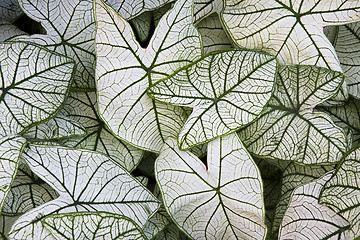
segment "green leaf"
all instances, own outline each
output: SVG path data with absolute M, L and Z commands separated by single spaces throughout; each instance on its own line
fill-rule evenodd
M 0 54 L 0 136 L 4 136 L 8 134 L 21 134 L 31 127 L 53 117 L 59 109 L 67 96 L 69 87 L 71 83 L 74 63 L 71 59 L 35 45 L 28 43 L 15 42 L 13 43 L 0 43 L 0 51 L 4 54 Z
M 255 1 L 246 0 L 242 1 L 238 0 L 226 0 L 222 16 L 224 25 L 227 27 L 229 33 L 238 45 L 250 49 L 260 49 L 268 52 L 276 56 L 281 64 L 290 64 L 313 65 L 330 68 L 335 71 L 342 71 L 333 46 L 323 33 L 323 26 L 345 24 L 351 22 L 360 21 L 360 1 L 337 0 L 327 1 L 328 0 L 304 1 L 257 0 Z
M 5 240 L 9 232 L 11 227 L 18 217 L 30 210 L 58 197 L 58 194 L 47 184 L 41 181 L 37 176 L 32 173 L 27 165 L 22 161 L 20 161 L 18 171 L 5 200 L 2 212 L 0 215 L 0 237 L 2 236 Z
M 202 20 L 210 15 L 214 13 L 220 13 L 223 8 L 223 0 L 194 0 L 194 16 L 195 22 L 199 23 Z
M 153 195 L 125 170 L 106 156 L 95 152 L 57 147 L 47 147 L 30 145 L 29 149 L 24 152 L 23 156 L 33 172 L 40 177 L 59 193 L 60 196 L 56 199 L 40 206 L 22 215 L 14 224 L 9 235 L 10 238 L 21 239 L 45 239 L 50 233 L 41 225 L 41 220 L 48 215 L 75 212 L 93 212 L 102 211 L 126 216 L 131 218 L 142 228 L 147 220 L 159 208 L 159 202 Z
M 147 240 L 141 229 L 136 223 L 129 218 L 120 215 L 103 212 L 81 213 L 73 212 L 75 213 L 58 214 L 50 215 L 44 218 L 42 221 L 45 226 L 55 238 L 60 240 L 67 239 L 110 239 Z
M 71 119 L 61 115 L 57 115 L 57 116 L 42 124 L 33 127 L 26 131 L 23 136 L 28 139 L 36 141 L 43 141 L 56 140 L 81 136 L 85 136 L 86 132 L 85 128 L 77 122 Z
M 270 99 L 273 90 L 275 74 L 277 69 L 277 62 L 275 58 L 271 56 L 251 51 L 231 50 L 226 52 L 214 53 L 209 55 L 194 63 L 187 66 L 164 80 L 157 83 L 150 88 L 149 95 L 160 101 L 181 106 L 192 107 L 193 111 L 180 132 L 178 138 L 180 149 L 184 150 L 238 130 L 256 119 Z
M 0 19 L 0 42 L 3 42 L 10 39 L 11 38 L 15 36 L 26 34 L 26 33 L 21 30 L 14 25 L 9 22 L 2 19 Z
M 223 28 L 220 20 L 217 14 L 212 14 L 201 21 L 197 24 L 197 28 L 199 31 L 202 37 L 204 50 L 204 54 L 207 54 L 213 51 L 222 50 L 224 50 L 232 47 L 232 44 Z
M 35 21 L 40 22 L 43 27 L 46 31 L 46 35 L 35 34 L 28 37 L 19 37 L 12 39 L 15 41 L 31 41 L 47 47 L 49 49 L 65 55 L 73 59 L 76 63 L 76 68 L 73 86 L 80 88 L 95 88 L 94 76 L 95 54 L 94 48 L 95 26 L 93 15 L 92 0 L 61 0 L 61 2 L 49 0 L 18 0 L 20 5 L 26 14 Z
M 344 218 L 329 207 L 319 204 L 318 201 L 321 189 L 327 180 L 331 177 L 331 172 L 323 177 L 317 180 L 297 188 L 292 195 L 291 200 L 280 227 L 279 235 L 279 239 L 309 239 L 313 240 L 324 239 L 350 239 L 347 231 L 349 224 Z
M 176 140 L 169 138 L 165 144 L 155 164 L 156 177 L 162 194 L 165 207 L 170 216 L 183 231 L 194 239 L 265 239 L 266 229 L 264 222 L 265 213 L 262 192 L 262 183 L 259 171 L 248 152 L 244 148 L 236 133 L 217 139 L 208 144 L 208 169 L 193 153 L 181 151 L 177 148 Z
M 320 203 L 325 204 L 333 209 L 349 221 L 351 225 L 349 231 L 349 239 L 354 239 L 360 236 L 360 173 L 360 148 L 358 147 L 349 153 L 343 160 L 336 170 L 331 179 L 327 181 L 320 194 Z
M 166 4 L 175 1 L 173 0 L 150 0 L 152 1 L 146 0 L 106 0 L 105 2 L 107 3 L 118 12 L 121 16 L 123 18 L 127 20 L 132 19 L 141 14 L 147 11 L 155 10 L 156 9 L 160 8 Z
M 334 27 L 329 31 L 327 31 L 327 36 L 334 46 L 335 50 L 340 62 L 340 65 L 346 77 L 345 80 L 349 88 L 349 94 L 359 99 L 360 97 L 360 73 L 359 75 L 360 68 L 360 64 L 359 60 L 360 56 L 359 52 L 360 44 L 360 22 L 339 26 Z
M 26 141 L 27 140 L 19 136 L 15 136 L 11 135 L 9 136 L 0 138 L 0 215 L 7 195 L 10 190 L 12 184 L 16 175 L 19 163 L 20 156 L 23 150 Z
M 201 56 L 201 40 L 198 32 L 192 24 L 192 0 L 178 0 L 173 8 L 163 16 L 154 33 L 148 47 L 143 50 L 135 40 L 130 25 L 112 9 L 101 1 L 97 0 L 95 6 L 97 28 L 96 39 L 96 47 L 97 61 L 96 68 L 97 90 L 99 113 L 101 117 L 118 138 L 130 143 L 138 148 L 154 152 L 159 152 L 162 145 L 167 137 L 176 137 L 185 120 L 184 111 L 180 108 L 165 104 L 156 102 L 146 95 L 146 91 L 149 86 L 156 81 L 169 75 L 179 68 L 185 66 Z
M 143 151 L 135 148 L 123 142 L 115 137 L 107 128 L 99 117 L 96 110 L 97 101 L 96 100 L 96 92 L 71 92 L 69 97 L 60 113 L 65 116 L 80 124 L 85 128 L 87 132 L 85 136 L 74 138 L 70 138 L 60 141 L 61 144 L 70 147 L 85 149 L 99 152 L 108 156 L 117 162 L 127 170 L 131 172 L 140 162 L 143 156 Z
M 295 161 L 304 164 L 319 164 L 328 165 L 336 163 L 341 159 L 342 155 L 347 149 L 347 139 L 343 130 L 335 125 L 328 115 L 322 112 L 314 111 L 315 107 L 333 96 L 343 80 L 343 76 L 341 73 L 313 66 L 305 66 L 295 65 L 293 66 L 281 66 L 277 81 L 277 90 L 274 95 L 263 115 L 253 123 L 243 130 L 240 131 L 240 136 L 249 151 L 260 157 L 277 159 L 291 161 Z
M 149 37 L 151 33 L 150 31 L 151 31 L 153 16 L 151 12 L 145 12 L 140 15 L 134 18 L 130 21 L 130 23 L 133 27 L 135 29 L 136 35 L 139 39 L 140 43 L 144 43 Z
M 2 0 L 0 3 L 0 19 L 3 19 L 10 22 L 14 21 L 17 18 L 23 13 L 19 5 L 17 0 Z

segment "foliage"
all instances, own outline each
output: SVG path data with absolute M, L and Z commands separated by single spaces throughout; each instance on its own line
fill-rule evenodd
M 285 1 L 276 0 L 64 0 L 59 2 L 47 0 L 2 0 L 0 7 L 0 237 L 6 239 L 169 239 L 360 239 L 360 183 L 360 77 L 360 2 L 348 0 Z

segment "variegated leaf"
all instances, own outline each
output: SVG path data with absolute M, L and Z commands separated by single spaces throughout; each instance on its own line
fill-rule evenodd
M 33 172 L 40 177 L 59 193 L 59 198 L 44 204 L 22 215 L 14 224 L 9 234 L 10 238 L 21 239 L 46 239 L 51 234 L 42 225 L 41 220 L 48 215 L 75 212 L 95 212 L 102 211 L 126 216 L 132 219 L 142 228 L 147 220 L 159 208 L 159 202 L 153 195 L 125 170 L 109 158 L 104 155 L 94 152 L 83 150 L 77 150 L 58 147 L 47 147 L 34 145 L 30 145 L 28 150 L 24 152 L 23 156 Z
M 205 18 L 214 13 L 219 13 L 222 11 L 223 7 L 223 0 L 194 0 L 194 14 L 195 22 L 198 23 Z
M 3 19 L 10 22 L 14 21 L 17 18 L 23 13 L 19 5 L 17 0 L 1 0 L 0 5 L 0 19 Z
M 68 58 L 33 44 L 22 42 L 15 42 L 13 43 L 0 43 L 0 52 L 4 53 L 0 55 L 0 136 L 4 136 L 8 134 L 21 134 L 31 127 L 53 117 L 59 109 L 67 96 L 69 87 L 72 80 L 72 74 L 74 66 L 74 62 Z
M 2 19 L 0 19 L 0 42 L 3 42 L 10 39 L 11 38 L 20 35 L 22 35 L 27 34 L 21 30 L 17 27 L 9 22 Z
M 292 66 L 281 66 L 277 81 L 277 87 L 273 97 L 263 115 L 253 123 L 240 132 L 240 136 L 249 151 L 262 158 L 271 158 L 283 160 L 294 161 L 305 164 L 316 164 L 329 165 L 338 162 L 347 148 L 347 138 L 344 132 L 340 127 L 336 126 L 327 114 L 317 111 L 313 111 L 315 107 L 333 96 L 336 92 L 343 80 L 343 76 L 341 73 L 313 66 L 305 66 L 296 65 Z
M 97 90 L 99 113 L 101 117 L 117 137 L 139 148 L 157 153 L 168 136 L 176 137 L 185 120 L 184 111 L 180 108 L 157 102 L 147 96 L 146 91 L 149 86 L 156 81 L 169 75 L 179 68 L 193 61 L 201 56 L 200 35 L 192 24 L 192 0 L 178 0 L 173 8 L 163 16 L 154 33 L 148 47 L 143 50 L 135 40 L 130 25 L 118 14 L 101 0 L 95 2 L 97 28 L 96 41 L 97 64 L 96 68 Z
M 167 78 L 153 85 L 149 90 L 149 95 L 160 101 L 181 106 L 192 107 L 193 111 L 178 135 L 178 140 L 180 149 L 184 150 L 200 144 L 208 142 L 216 138 L 233 132 L 245 126 L 257 118 L 269 100 L 272 94 L 277 68 L 277 62 L 275 58 L 271 56 L 251 51 L 231 50 L 223 52 L 211 54 L 194 63 L 189 65 Z
M 208 144 L 208 170 L 196 156 L 189 152 L 180 151 L 176 145 L 176 140 L 169 138 L 166 142 L 155 164 L 156 177 L 162 194 L 165 207 L 170 216 L 183 231 L 194 239 L 265 239 L 266 232 L 264 204 L 262 194 L 262 183 L 259 171 L 248 152 L 244 148 L 236 133 L 217 139 Z

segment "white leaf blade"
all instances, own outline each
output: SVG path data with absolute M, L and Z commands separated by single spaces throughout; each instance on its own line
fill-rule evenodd
M 156 162 L 156 177 L 162 193 L 165 207 L 172 218 L 182 230 L 195 239 L 236 239 L 240 238 L 255 239 L 264 239 L 267 231 L 264 222 L 264 206 L 261 192 L 262 184 L 259 180 L 260 176 L 257 168 L 235 134 L 232 134 L 209 143 L 208 153 L 211 157 L 208 172 L 202 163 L 192 154 L 178 150 L 175 139 L 168 140 Z M 190 200 L 194 204 L 187 204 Z

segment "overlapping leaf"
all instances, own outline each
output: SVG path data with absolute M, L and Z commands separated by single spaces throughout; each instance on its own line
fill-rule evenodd
M 4 54 L 0 54 L 0 136 L 4 136 L 8 134 L 15 134 L 22 133 L 31 127 L 54 116 L 67 96 L 69 87 L 71 83 L 74 63 L 71 59 L 35 45 L 28 43 L 14 42 L 16 43 L 0 43 L 0 51 Z
M 147 96 L 146 89 L 154 82 L 169 75 L 179 68 L 193 61 L 201 56 L 201 47 L 199 34 L 192 24 L 192 0 L 178 0 L 173 8 L 162 17 L 147 48 L 143 50 L 135 40 L 130 25 L 112 9 L 101 1 L 95 1 L 97 29 L 96 38 L 97 69 L 96 73 L 99 108 L 99 114 L 112 131 L 120 138 L 139 148 L 155 152 L 159 151 L 166 138 L 170 136 L 176 136 L 185 120 L 184 111 L 180 108 L 165 104 L 156 102 Z
M 325 185 L 321 191 L 320 196 L 320 203 L 325 204 L 329 206 L 339 213 L 349 221 L 351 225 L 349 231 L 349 239 L 357 239 L 360 235 L 360 149 L 358 147 L 347 155 L 339 166 L 334 174 L 331 178 Z
M 150 88 L 149 95 L 153 97 L 157 100 L 181 106 L 192 107 L 193 111 L 187 120 L 178 137 L 180 149 L 188 149 L 196 145 L 207 142 L 213 139 L 235 131 L 253 121 L 261 112 L 269 100 L 271 96 L 274 84 L 274 80 L 277 69 L 277 60 L 272 56 L 250 51 L 234 50 L 223 52 L 211 54 L 192 64 L 187 66 L 164 80 L 157 83 Z
M 327 1 L 322 0 L 312 1 L 297 1 L 271 0 L 226 0 L 224 10 L 222 16 L 229 33 L 233 38 L 237 44 L 243 47 L 253 49 L 261 49 L 277 56 L 280 62 L 284 64 L 292 64 L 313 65 L 330 68 L 335 71 L 342 71 L 334 49 L 330 42 L 323 33 L 323 26 L 343 24 L 353 22 L 360 21 L 360 1 L 339 0 Z
M 197 27 L 202 37 L 204 50 L 204 54 L 207 54 L 213 51 L 222 50 L 227 49 L 232 47 L 232 44 L 223 28 L 219 18 L 217 14 L 212 14 L 206 18 L 201 21 L 197 25 Z
M 15 36 L 26 34 L 26 33 L 21 30 L 14 25 L 9 22 L 2 19 L 0 19 L 0 42 L 1 42 L 5 41 Z
M 194 0 L 194 14 L 195 22 L 199 22 L 203 19 L 214 13 L 220 13 L 223 8 L 223 0 Z
M 41 225 L 41 220 L 48 215 L 73 212 L 93 212 L 102 211 L 126 216 L 133 219 L 141 228 L 150 216 L 156 211 L 159 206 L 158 200 L 145 188 L 126 171 L 106 156 L 95 152 L 57 147 L 47 147 L 32 145 L 23 155 L 26 161 L 34 172 L 58 192 L 60 196 L 56 199 L 40 206 L 28 212 L 20 217 L 14 224 L 9 235 L 12 238 L 19 239 L 45 239 L 51 234 Z
M 9 232 L 11 227 L 18 217 L 30 210 L 56 198 L 58 195 L 49 185 L 43 182 L 35 175 L 31 172 L 27 165 L 20 161 L 18 170 L 15 178 L 12 184 L 10 191 L 5 199 L 4 206 L 2 212 L 0 216 L 0 237 L 6 238 Z
M 266 229 L 264 222 L 264 206 L 262 194 L 262 184 L 259 171 L 248 152 L 244 148 L 236 133 L 211 141 L 208 146 L 208 168 L 194 155 L 189 152 L 184 152 L 179 150 L 175 139 L 168 138 L 155 165 L 156 177 L 163 197 L 165 208 L 171 217 L 181 229 L 194 239 L 265 239 Z
M 77 213 L 56 214 L 48 216 L 41 221 L 56 239 L 111 239 L 134 240 L 145 240 L 147 239 L 139 226 L 129 218 L 119 215 L 103 212 L 81 213 Z
M 17 172 L 20 157 L 24 146 L 27 140 L 19 136 L 9 136 L 0 138 L 0 214 L 1 216 L 1 211 L 3 207 L 4 202 L 13 182 Z
M 319 204 L 318 201 L 321 189 L 329 178 L 331 177 L 331 172 L 323 177 L 317 180 L 297 188 L 292 195 L 291 200 L 280 227 L 279 235 L 279 239 L 307 239 L 311 240 L 326 239 L 350 239 L 347 231 L 349 224 L 344 218 L 329 207 Z
M 141 160 L 143 155 L 143 151 L 135 148 L 119 140 L 111 133 L 98 116 L 96 109 L 96 92 L 71 92 L 69 97 L 60 113 L 65 116 L 80 124 L 85 128 L 87 132 L 84 136 L 75 138 L 68 138 L 59 142 L 62 144 L 69 147 L 80 148 L 99 152 L 109 156 L 130 172 L 138 165 Z
M 134 18 L 130 21 L 130 23 L 133 27 L 137 37 L 138 37 L 140 43 L 147 43 L 145 42 L 149 39 L 151 32 L 151 30 L 153 22 L 152 23 L 153 17 L 152 12 L 145 12 L 140 15 Z
M 11 22 L 13 21 L 23 13 L 17 1 L 18 0 L 2 0 L 0 3 L 0 19 L 2 19 Z
M 48 0 L 19 0 L 19 4 L 27 15 L 34 20 L 41 23 L 46 31 L 46 35 L 41 35 L 37 34 L 27 37 L 18 37 L 14 40 L 30 41 L 45 46 L 51 50 L 58 52 L 72 58 L 76 62 L 76 66 L 74 86 L 81 88 L 95 88 L 94 75 L 95 53 L 94 49 L 95 25 L 93 15 L 92 0 L 61 0 L 60 2 Z
M 343 75 L 338 72 L 334 72 L 324 68 L 320 68 L 313 66 L 305 66 L 296 65 L 292 66 L 281 66 L 277 81 L 277 89 L 274 93 L 274 95 L 263 115 L 252 124 L 240 132 L 240 136 L 249 151 L 261 157 L 295 161 L 306 164 L 332 164 L 338 162 L 342 156 L 343 152 L 347 150 L 347 139 L 344 132 L 340 127 L 336 126 L 327 114 L 317 111 L 313 111 L 315 107 L 333 96 L 336 91 L 343 80 Z

